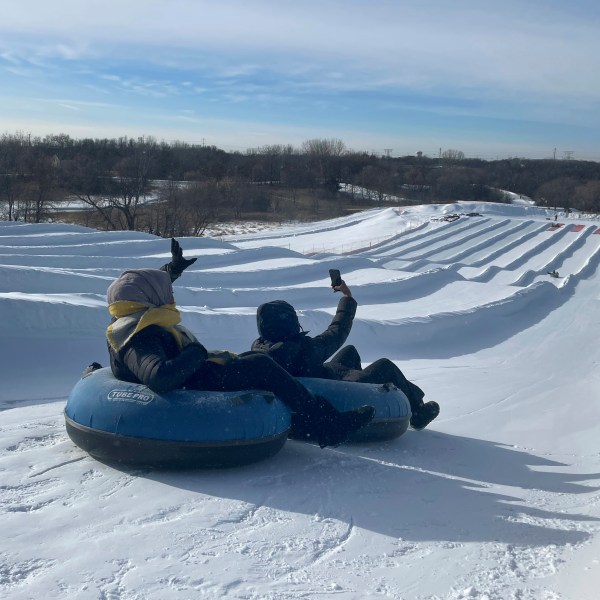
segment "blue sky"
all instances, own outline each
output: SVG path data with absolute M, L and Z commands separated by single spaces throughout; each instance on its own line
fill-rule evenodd
M 349 148 L 398 155 L 413 154 L 419 150 L 430 156 L 450 148 L 487 159 L 510 156 L 545 158 L 571 151 L 574 158 L 600 160 L 600 4 L 595 1 L 497 0 L 294 0 L 55 0 L 0 0 L 0 133 L 67 134 L 76 137 L 152 136 L 160 140 L 202 143 L 236 151 L 272 144 L 300 145 L 309 138 L 340 138 Z

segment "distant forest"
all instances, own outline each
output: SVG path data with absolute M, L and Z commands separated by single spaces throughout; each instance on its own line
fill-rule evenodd
M 75 139 L 63 134 L 40 138 L 20 133 L 0 135 L 0 220 L 35 222 L 58 220 L 75 222 L 103 229 L 141 230 L 167 237 L 178 235 L 202 235 L 208 225 L 227 220 L 279 220 L 324 218 L 372 206 L 464 200 L 507 202 L 504 190 L 534 199 L 538 205 L 600 213 L 600 163 L 591 161 L 513 158 L 489 161 L 466 158 L 461 150 L 447 150 L 436 157 L 422 155 L 394 157 L 351 151 L 340 139 L 310 139 L 297 148 L 290 145 L 269 145 L 240 152 L 227 152 L 214 146 L 159 142 L 152 137 L 107 139 Z M 76 201 L 81 210 L 66 209 Z

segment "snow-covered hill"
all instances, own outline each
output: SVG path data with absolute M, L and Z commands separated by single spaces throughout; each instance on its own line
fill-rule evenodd
M 110 282 L 125 268 L 159 266 L 170 259 L 170 241 L 136 232 L 101 232 L 77 226 L 0 223 L 0 526 L 0 596 L 16 600 L 35 598 L 122 600 L 219 598 L 244 599 L 446 599 L 593 600 L 600 586 L 600 432 L 599 375 L 600 221 L 571 217 L 556 228 L 553 215 L 531 205 L 457 204 L 374 210 L 333 220 L 220 239 L 181 238 L 185 254 L 199 259 L 174 286 L 184 323 L 209 347 L 244 351 L 256 336 L 256 305 L 280 297 L 300 308 L 302 326 L 315 334 L 326 328 L 338 302 L 328 286 L 328 268 L 339 267 L 360 305 L 350 340 L 368 362 L 386 355 L 443 407 L 439 418 L 424 432 L 410 431 L 393 442 L 325 449 L 289 440 L 277 457 L 235 470 L 174 473 L 111 468 L 90 458 L 67 438 L 62 413 L 67 395 L 87 363 L 107 363 L 104 333 L 108 320 L 105 293 Z M 560 278 L 547 276 L 555 268 Z

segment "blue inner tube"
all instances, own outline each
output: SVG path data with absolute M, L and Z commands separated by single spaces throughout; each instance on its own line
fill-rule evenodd
M 117 380 L 109 368 L 100 368 L 83 377 L 75 386 L 70 395 L 64 412 L 67 432 L 73 442 L 99 460 L 134 465 L 173 468 L 219 468 L 247 464 L 275 455 L 284 445 L 290 429 L 291 415 L 287 407 L 270 392 L 257 390 L 230 392 L 177 390 L 164 394 L 156 394 L 146 386 Z M 350 442 L 384 441 L 398 437 L 407 430 L 411 414 L 409 401 L 394 385 L 347 382 L 310 378 L 298 378 L 313 394 L 323 396 L 340 411 L 347 411 L 366 404 L 373 406 L 376 410 L 373 422 L 351 435 Z
M 288 408 L 269 392 L 256 390 L 233 392 L 177 390 L 157 395 L 146 386 L 117 380 L 109 368 L 101 368 L 85 376 L 76 384 L 69 397 L 64 411 L 67 431 L 73 442 L 99 460 L 126 464 L 173 468 L 219 468 L 246 464 L 272 456 L 281 450 L 287 438 L 291 420 Z
M 375 409 L 374 419 L 365 427 L 352 434 L 348 441 L 353 442 L 359 442 L 382 441 L 396 438 L 405 433 L 409 425 L 411 414 L 410 404 L 406 395 L 392 384 L 374 384 L 311 378 L 297 378 L 311 393 L 324 397 L 341 412 L 348 411 L 364 405 L 372 405 Z

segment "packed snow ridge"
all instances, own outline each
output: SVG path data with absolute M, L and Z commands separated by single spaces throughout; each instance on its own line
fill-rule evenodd
M 328 268 L 339 268 L 360 305 L 350 339 L 367 362 L 387 355 L 441 407 L 441 416 L 422 432 L 410 431 L 392 442 L 325 449 L 290 440 L 275 458 L 248 467 L 223 471 L 170 472 L 118 469 L 95 461 L 68 440 L 62 413 L 70 389 L 90 362 L 108 363 L 104 332 L 108 322 L 106 287 L 126 268 L 159 267 L 170 259 L 170 241 L 139 232 L 103 232 L 73 225 L 0 222 L 0 327 L 2 334 L 0 401 L 0 595 L 7 598 L 174 599 L 203 598 L 261 599 L 326 598 L 593 600 L 600 583 L 599 503 L 600 419 L 598 364 L 600 218 L 555 214 L 528 204 L 457 203 L 371 210 L 337 219 L 220 238 L 178 238 L 186 256 L 199 259 L 175 284 L 175 295 L 185 323 L 207 347 L 245 351 L 256 336 L 256 306 L 271 299 L 285 299 L 299 309 L 303 328 L 317 334 L 327 327 L 338 301 L 328 285 Z

